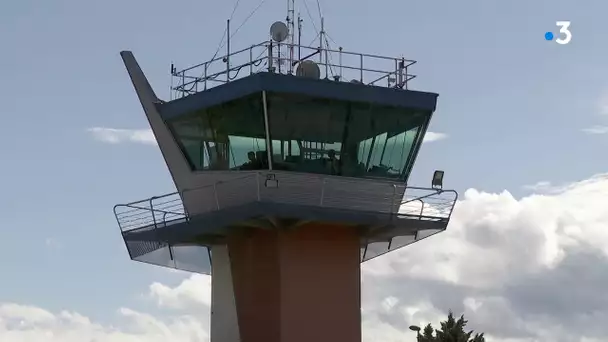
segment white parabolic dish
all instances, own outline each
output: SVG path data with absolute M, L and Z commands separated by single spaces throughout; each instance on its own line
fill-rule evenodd
M 286 24 L 280 21 L 276 21 L 278 22 L 273 23 L 270 28 L 270 34 L 273 40 L 277 42 L 281 42 L 285 40 L 288 36 L 289 34 L 289 30 Z

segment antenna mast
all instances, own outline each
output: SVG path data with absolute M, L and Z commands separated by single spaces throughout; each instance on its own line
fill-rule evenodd
M 298 54 L 297 58 L 299 63 L 301 60 L 301 42 L 302 30 L 302 26 L 303 18 L 302 20 L 299 12 L 298 14 L 298 39 L 297 43 L 298 47 Z
M 289 74 L 293 73 L 294 50 L 295 38 L 295 0 L 287 0 L 287 16 L 286 20 L 288 28 L 289 50 Z

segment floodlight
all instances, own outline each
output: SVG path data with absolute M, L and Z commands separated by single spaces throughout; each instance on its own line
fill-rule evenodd
M 432 184 L 432 188 L 441 190 L 443 185 L 443 183 L 444 171 L 439 170 L 435 170 L 433 175 Z

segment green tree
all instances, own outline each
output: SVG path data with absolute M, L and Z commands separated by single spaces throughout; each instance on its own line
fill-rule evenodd
M 431 324 L 428 324 L 418 336 L 417 342 L 485 342 L 484 334 L 477 333 L 473 336 L 473 331 L 465 332 L 465 328 L 468 321 L 464 319 L 464 314 L 457 321 L 454 317 L 453 313 L 450 311 L 447 320 L 440 323 L 442 329 L 434 329 Z

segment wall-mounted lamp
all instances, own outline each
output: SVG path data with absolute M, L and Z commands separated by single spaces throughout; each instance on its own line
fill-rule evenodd
M 443 183 L 444 171 L 439 170 L 435 170 L 433 175 L 432 182 L 432 187 L 433 189 L 442 190 Z

